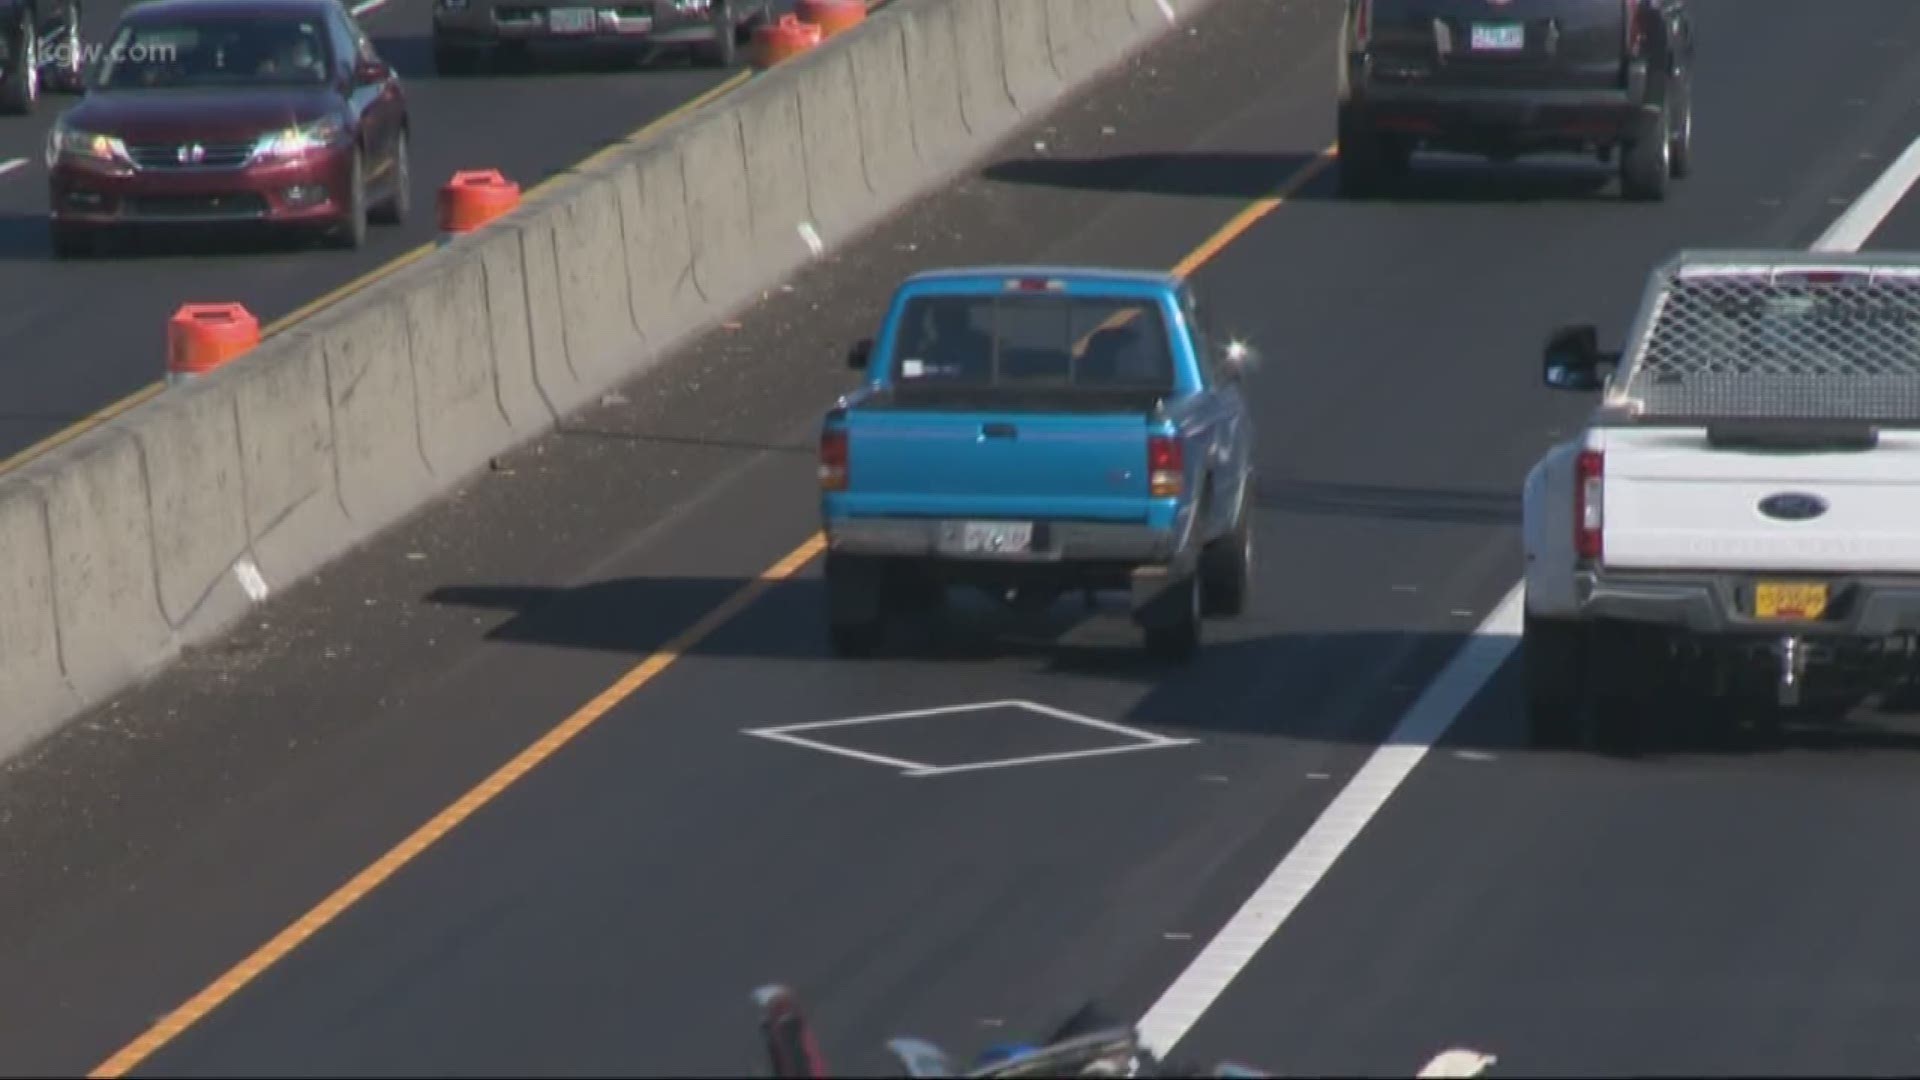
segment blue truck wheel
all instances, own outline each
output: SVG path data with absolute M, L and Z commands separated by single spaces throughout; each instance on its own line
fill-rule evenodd
M 1204 615 L 1236 618 L 1245 611 L 1252 585 L 1253 555 L 1252 514 L 1244 502 L 1234 526 L 1229 532 L 1210 543 L 1201 554 L 1201 567 Z

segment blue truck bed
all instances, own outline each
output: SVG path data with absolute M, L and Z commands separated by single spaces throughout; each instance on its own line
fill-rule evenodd
M 849 361 L 868 377 L 829 412 L 822 427 L 820 469 L 831 631 L 843 655 L 872 652 L 890 615 L 935 606 L 950 585 L 976 586 L 1016 603 L 1045 604 L 1067 590 L 1127 589 L 1152 650 L 1179 659 L 1193 654 L 1204 614 L 1234 614 L 1244 602 L 1251 552 L 1250 490 L 1252 427 L 1240 390 L 1240 368 L 1204 330 L 1192 288 L 1161 273 L 1048 267 L 991 267 L 922 273 L 901 284 L 876 339 L 856 344 Z

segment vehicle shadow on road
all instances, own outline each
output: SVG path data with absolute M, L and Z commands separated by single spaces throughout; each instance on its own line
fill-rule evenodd
M 1521 519 L 1520 492 L 1396 486 L 1282 479 L 1260 478 L 1255 504 L 1264 510 L 1303 515 L 1450 524 L 1495 525 L 1518 525 Z
M 1298 152 L 1260 153 L 1224 151 L 1191 151 L 1074 158 L 1018 158 L 999 162 L 983 170 L 984 179 L 1007 183 L 1091 191 L 1252 200 L 1275 194 L 1320 156 Z M 1421 203 L 1484 203 L 1609 200 L 1615 170 L 1595 163 L 1569 159 L 1539 159 L 1496 165 L 1469 159 L 1420 155 L 1411 173 L 1388 187 L 1374 201 Z M 1328 162 L 1317 175 L 1287 195 L 1294 201 L 1337 199 L 1338 160 Z
M 229 258 L 240 259 L 321 249 L 320 239 L 300 233 L 238 226 L 227 228 L 144 226 L 136 231 L 115 231 L 93 254 L 66 261 L 74 265 L 132 260 Z M 0 213 L 0 262 L 55 262 L 46 214 Z
M 1189 665 L 1160 662 L 1146 654 L 1118 596 L 1103 596 L 1092 610 L 1077 593 L 1038 612 L 1012 611 L 976 593 L 956 590 L 937 615 L 903 615 L 891 625 L 886 646 L 873 659 L 842 659 L 831 654 L 824 630 L 824 589 L 817 576 L 758 583 L 752 603 L 715 627 L 709 614 L 723 605 L 735 608 L 747 581 L 735 578 L 623 578 L 576 587 L 450 586 L 428 593 L 427 602 L 502 615 L 486 636 L 489 641 L 642 657 L 668 650 L 682 656 L 827 665 L 852 680 L 877 665 L 922 664 L 950 666 L 999 665 L 999 672 L 979 670 L 982 697 L 996 693 L 990 680 L 1006 673 L 1073 676 L 1140 685 L 1145 691 L 1125 715 L 1102 717 L 1184 737 L 1235 736 L 1374 746 L 1384 742 L 1450 661 L 1493 669 L 1439 745 L 1460 751 L 1547 753 L 1646 761 L 1806 752 L 1845 753 L 1920 751 L 1920 716 L 1902 723 L 1849 706 L 1809 709 L 1778 727 L 1754 723 L 1765 710 L 1742 705 L 1736 718 L 1706 716 L 1696 705 L 1661 704 L 1643 713 L 1628 739 L 1600 738 L 1571 749 L 1540 750 L 1531 743 L 1522 715 L 1516 640 L 1428 629 L 1261 633 L 1226 620 L 1208 624 L 1211 638 Z M 704 622 L 710 632 L 689 641 L 688 628 Z
M 52 260 L 47 215 L 0 212 L 0 261 L 43 261 Z
M 709 70 L 722 77 L 733 73 L 700 68 L 681 50 L 666 50 L 650 58 L 632 50 L 545 45 L 536 51 L 506 50 L 495 53 L 471 75 L 449 77 L 440 75 L 435 68 L 431 36 L 425 33 L 373 37 L 375 49 L 404 79 L 413 82 L 444 82 L 455 84 L 492 79 L 559 78 L 583 78 L 613 74 L 700 70 Z
M 1312 153 L 1292 152 L 1259 153 L 1190 151 L 1116 154 L 1096 157 L 1025 157 L 1000 161 L 983 169 L 983 179 L 1005 183 L 1100 192 L 1229 198 L 1249 201 L 1272 193 L 1320 156 Z M 1325 183 L 1330 166 L 1306 186 L 1324 196 L 1332 193 Z

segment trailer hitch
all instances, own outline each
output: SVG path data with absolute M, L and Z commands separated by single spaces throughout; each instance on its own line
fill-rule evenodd
M 1774 653 L 1778 661 L 1777 702 L 1781 708 L 1793 708 L 1800 704 L 1807 663 L 1805 646 L 1797 635 L 1783 635 L 1775 644 Z

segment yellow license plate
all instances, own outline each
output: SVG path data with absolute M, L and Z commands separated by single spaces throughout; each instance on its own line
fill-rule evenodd
M 1761 619 L 1794 620 L 1807 620 L 1820 618 L 1824 614 L 1828 601 L 1828 585 L 1817 583 L 1762 582 L 1757 585 L 1755 597 L 1755 615 Z

